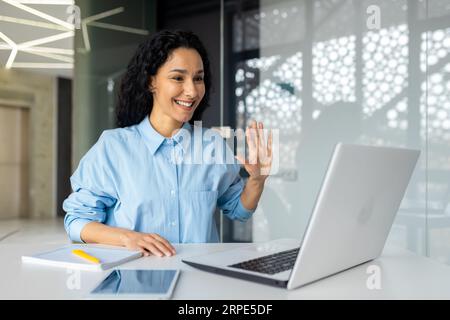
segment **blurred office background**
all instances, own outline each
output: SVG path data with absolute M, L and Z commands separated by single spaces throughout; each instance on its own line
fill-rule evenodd
M 20 233 L 20 223 L 10 221 L 32 221 L 62 229 L 62 202 L 70 192 L 69 178 L 81 157 L 98 138 L 103 129 L 114 128 L 114 107 L 119 80 L 137 44 L 157 30 L 178 28 L 191 30 L 198 34 L 209 50 L 214 78 L 211 106 L 203 116 L 203 126 L 245 128 L 252 119 L 263 121 L 267 128 L 280 129 L 280 170 L 268 180 L 260 205 L 251 220 L 245 224 L 228 220 L 217 213 L 217 221 L 223 242 L 261 241 L 282 237 L 302 238 L 335 143 L 339 141 L 365 144 L 416 148 L 421 150 L 421 157 L 389 236 L 389 242 L 450 265 L 450 45 L 450 0 L 295 0 L 285 1 L 253 0 L 170 1 L 80 0 L 0 0 L 0 241 L 11 233 Z

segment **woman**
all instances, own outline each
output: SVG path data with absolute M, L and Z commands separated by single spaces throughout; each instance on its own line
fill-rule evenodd
M 239 175 L 239 165 L 234 162 L 230 164 L 214 163 L 203 164 L 174 163 L 173 154 L 182 158 L 189 153 L 183 132 L 191 133 L 194 127 L 188 122 L 197 118 L 207 105 L 211 83 L 210 67 L 207 53 L 197 36 L 189 32 L 177 31 L 161 31 L 139 46 L 128 66 L 120 88 L 117 115 L 118 129 L 104 131 L 98 141 L 81 160 L 77 169 L 71 177 L 73 192 L 64 202 L 63 207 L 67 213 L 64 222 L 66 230 L 73 241 L 116 245 L 142 251 L 144 255 L 170 256 L 176 253 L 171 243 L 196 242 L 215 242 L 219 241 L 213 215 L 217 205 L 228 218 L 246 221 L 256 208 L 269 172 L 263 175 L 261 170 L 271 169 L 271 135 L 265 147 L 257 134 L 253 140 L 247 130 L 247 140 L 250 145 L 250 156 L 254 160 L 244 164 L 250 176 L 245 185 Z M 264 167 L 258 160 L 258 154 L 269 154 Z M 262 133 L 262 124 L 252 123 L 253 130 Z M 202 141 L 203 150 L 210 145 L 210 141 Z

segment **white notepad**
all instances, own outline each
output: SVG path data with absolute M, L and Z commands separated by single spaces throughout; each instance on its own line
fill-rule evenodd
M 141 257 L 142 253 L 138 251 L 133 251 L 118 247 L 113 247 L 89 245 L 69 245 L 54 250 L 27 256 L 27 255 L 22 256 L 22 263 L 32 263 L 51 266 L 63 267 L 73 269 L 77 269 L 89 271 L 102 271 L 119 265 L 137 258 Z M 100 263 L 96 264 L 86 260 L 72 253 L 73 249 L 80 249 L 86 252 L 86 253 L 99 259 Z

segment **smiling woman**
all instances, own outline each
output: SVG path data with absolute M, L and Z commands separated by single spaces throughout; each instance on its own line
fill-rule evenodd
M 142 251 L 144 255 L 170 256 L 176 253 L 171 243 L 202 242 L 218 242 L 219 238 L 214 219 L 214 213 L 217 206 L 229 219 L 247 220 L 255 210 L 269 173 L 266 169 L 271 166 L 271 135 L 266 146 L 263 141 L 263 124 L 252 124 L 253 135 L 247 134 L 251 155 L 258 155 L 249 163 L 240 157 L 250 175 L 246 185 L 239 175 L 240 165 L 234 161 L 224 164 L 223 159 L 213 162 L 191 164 L 185 160 L 191 152 L 188 146 L 194 146 L 193 140 L 199 130 L 204 134 L 201 127 L 191 126 L 190 121 L 197 120 L 208 104 L 211 77 L 207 53 L 197 36 L 190 32 L 178 31 L 161 31 L 139 46 L 122 80 L 117 109 L 117 121 L 120 128 L 104 131 L 99 140 L 82 159 L 71 179 L 73 193 L 64 201 L 65 226 L 70 238 L 75 241 L 116 245 Z M 219 133 L 215 133 L 213 139 L 201 140 L 201 149 L 210 149 L 218 142 L 225 144 Z M 259 155 L 268 161 L 261 164 Z M 225 154 L 234 153 L 228 148 Z M 182 160 L 174 161 L 174 155 Z
M 150 89 L 153 95 L 154 101 L 150 119 L 156 130 L 160 132 L 165 136 L 171 136 L 173 132 L 170 131 L 173 127 L 180 128 L 183 123 L 189 121 L 205 95 L 205 89 L 203 65 L 201 57 L 195 49 L 185 48 L 177 48 L 171 54 L 165 64 L 161 67 L 156 75 L 151 77 Z

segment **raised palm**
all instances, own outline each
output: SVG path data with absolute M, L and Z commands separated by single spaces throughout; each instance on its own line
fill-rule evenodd
M 246 139 L 249 150 L 247 159 L 240 155 L 235 156 L 244 166 L 250 177 L 265 179 L 270 173 L 273 158 L 272 149 L 272 142 L 273 138 L 272 131 L 269 130 L 267 140 L 263 124 L 264 123 L 253 121 L 245 131 Z

